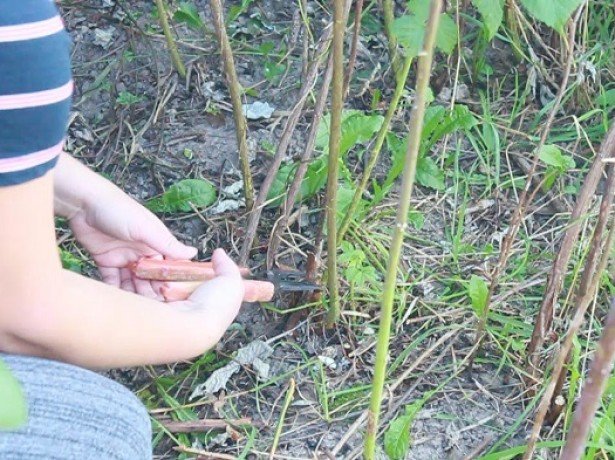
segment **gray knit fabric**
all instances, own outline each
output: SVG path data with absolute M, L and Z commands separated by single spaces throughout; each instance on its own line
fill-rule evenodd
M 0 354 L 17 379 L 22 383 L 28 403 L 29 418 L 27 426 L 17 431 L 0 431 L 0 460 L 28 460 L 32 459 L 73 460 L 148 460 L 152 458 L 151 435 L 151 423 L 145 408 L 134 394 L 120 384 L 88 370 L 62 363 L 36 358 Z

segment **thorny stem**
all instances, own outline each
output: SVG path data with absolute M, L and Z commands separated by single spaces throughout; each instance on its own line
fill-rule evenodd
M 326 194 L 327 250 L 327 267 L 328 275 L 327 279 L 329 300 L 329 308 L 326 325 L 331 326 L 336 323 L 340 315 L 339 298 L 339 291 L 337 271 L 337 201 L 339 158 L 339 154 L 341 138 L 341 128 L 344 93 L 344 36 L 345 32 L 344 9 L 344 0 L 334 0 L 333 48 L 332 52 L 333 60 L 332 93 L 327 185 Z
M 155 0 L 157 10 L 160 21 L 167 44 L 172 62 L 177 71 L 182 78 L 186 78 L 186 70 L 181 58 L 174 38 L 170 29 L 165 6 L 163 0 Z
M 366 189 L 372 172 L 377 162 L 381 150 L 387 135 L 391 121 L 397 109 L 402 96 L 405 85 L 413 59 L 410 57 L 406 57 L 404 62 L 403 67 L 398 76 L 395 90 L 386 113 L 381 127 L 379 131 L 370 155 L 369 161 L 362 176 L 360 184 L 356 189 L 351 202 L 342 221 L 337 240 L 340 245 L 349 227 L 360 201 L 362 196 Z
M 615 298 L 613 298 L 608 316 L 591 365 L 587 379 L 576 408 L 566 444 L 559 460 L 575 460 L 581 458 L 584 451 L 585 444 L 596 412 L 600 403 L 601 397 L 612 370 L 615 357 Z
M 524 188 L 520 196 L 518 205 L 512 217 L 508 231 L 504 238 L 497 263 L 491 275 L 491 279 L 485 307 L 476 328 L 476 343 L 481 344 L 484 338 L 487 318 L 491 307 L 491 300 L 498 286 L 500 274 L 505 269 L 515 239 L 526 211 L 534 176 L 539 163 L 539 153 L 546 143 L 552 124 L 559 109 L 568 84 L 574 58 L 576 28 L 583 6 L 582 4 L 577 11 L 575 18 L 569 28 L 568 41 L 569 52 L 562 81 L 550 112 L 543 129 L 539 143 L 535 150 L 531 166 L 529 170 Z M 481 346 L 475 348 L 478 352 Z
M 605 194 L 601 203 L 599 216 L 593 236 L 590 249 L 591 253 L 601 253 L 597 268 L 595 263 L 596 257 L 590 257 L 584 267 L 583 277 L 590 277 L 591 281 L 587 283 L 587 289 L 578 293 L 576 301 L 577 307 L 575 314 L 571 322 L 564 341 L 554 361 L 551 378 L 546 388 L 539 405 L 523 459 L 528 460 L 532 457 L 546 415 L 550 407 L 553 395 L 557 387 L 559 378 L 564 370 L 573 342 L 577 332 L 583 323 L 585 314 L 599 286 L 601 277 L 609 260 L 615 234 L 615 222 L 612 222 L 605 244 L 602 243 L 602 237 L 609 219 L 610 209 L 613 202 L 615 191 L 615 166 L 610 166 Z
M 223 9 L 221 0 L 213 0 L 210 2 L 213 15 L 214 25 L 219 44 L 232 104 L 233 110 L 233 115 L 236 128 L 236 135 L 238 146 L 240 163 L 244 186 L 244 194 L 246 202 L 246 208 L 249 213 L 253 209 L 254 199 L 254 192 L 252 175 L 249 161 L 247 141 L 247 124 L 243 110 L 241 96 L 242 90 L 236 73 L 234 59 L 232 50 L 225 26 Z
M 389 257 L 383 290 L 378 338 L 370 404 L 368 412 L 367 429 L 364 451 L 364 457 L 368 460 L 374 459 L 378 421 L 386 372 L 393 307 L 394 296 L 397 278 L 397 271 L 405 232 L 415 176 L 426 102 L 426 96 L 431 70 L 435 40 L 442 8 L 442 0 L 431 0 L 430 13 L 425 33 L 423 49 L 419 56 L 419 61 L 416 88 L 416 96 L 412 111 L 409 129 L 408 146 L 406 153 L 401 193 L 398 204 L 396 223 L 389 252 Z

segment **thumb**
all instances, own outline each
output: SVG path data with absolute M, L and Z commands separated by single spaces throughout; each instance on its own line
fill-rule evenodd
M 217 276 L 221 276 L 241 279 L 241 275 L 240 271 L 238 267 L 230 258 L 223 249 L 216 249 L 212 256 L 212 260 L 214 271 Z

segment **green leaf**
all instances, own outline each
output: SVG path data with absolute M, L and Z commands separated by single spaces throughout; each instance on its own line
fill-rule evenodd
M 533 17 L 562 34 L 564 33 L 564 27 L 574 11 L 580 6 L 583 0 L 521 0 L 522 4 Z
M 393 21 L 392 28 L 392 33 L 403 47 L 406 55 L 413 58 L 418 56 L 422 48 L 425 32 L 427 18 L 423 19 L 422 12 L 419 14 L 408 14 L 397 18 Z M 458 31 L 457 25 L 453 19 L 445 13 L 442 13 L 440 19 L 440 25 L 437 32 L 436 39 L 436 47 L 445 53 L 450 54 L 454 49 L 457 43 Z M 428 7 L 428 2 L 420 2 L 419 5 L 426 4 Z
M 342 115 L 341 137 L 340 144 L 340 155 L 343 156 L 353 147 L 357 144 L 369 141 L 380 128 L 385 118 L 379 115 L 368 115 L 361 111 L 357 110 L 345 110 Z M 330 120 L 330 114 L 325 115 L 320 123 L 315 142 L 316 148 L 328 154 L 329 144 Z
M 469 298 L 470 297 L 473 308 L 478 317 L 482 317 L 484 313 L 487 303 L 488 292 L 489 288 L 487 282 L 482 278 L 472 274 L 467 290 Z
M 447 14 L 441 14 L 439 26 L 436 37 L 436 47 L 449 56 L 457 46 L 459 31 L 456 22 Z
M 0 359 L 0 429 L 15 429 L 20 427 L 27 421 L 27 408 L 24 395 L 21 386 L 12 374 L 4 362 Z
M 405 458 L 410 446 L 410 430 L 417 413 L 423 406 L 424 400 L 422 400 L 407 406 L 404 415 L 399 416 L 391 422 L 384 436 L 384 444 L 385 452 L 391 460 L 401 460 Z
M 504 0 L 472 0 L 472 2 L 479 12 L 483 20 L 484 26 L 487 33 L 486 37 L 489 42 L 493 39 L 502 23 L 504 14 Z
M 426 156 L 422 155 L 417 159 L 416 174 L 416 179 L 419 184 L 436 190 L 444 190 L 445 186 L 444 179 L 444 173 L 432 159 Z
M 327 178 L 327 160 L 328 156 L 324 155 L 317 158 L 309 165 L 297 196 L 297 201 L 302 201 L 308 199 L 313 196 L 325 186 Z M 275 207 L 281 204 L 285 196 L 287 190 L 295 175 L 299 163 L 290 163 L 282 166 L 276 175 L 268 194 L 269 207 Z
M 82 273 L 83 261 L 68 251 L 64 250 L 65 249 L 60 249 L 60 255 L 61 261 L 63 268 L 73 271 L 77 273 Z
M 192 206 L 200 208 L 209 206 L 215 202 L 216 198 L 216 190 L 213 184 L 208 181 L 200 179 L 185 179 L 174 184 L 164 193 L 160 196 L 149 200 L 146 206 L 152 211 L 157 212 L 189 212 L 193 210 Z
M 569 155 L 564 155 L 561 151 L 556 145 L 552 144 L 547 145 L 543 146 L 539 153 L 539 157 L 542 162 L 550 166 L 552 166 L 562 171 L 566 171 L 575 168 L 576 165 L 574 159 Z
M 204 25 L 199 14 L 197 7 L 193 3 L 187 2 L 180 2 L 178 10 L 174 14 L 174 18 L 177 22 L 186 24 L 193 29 L 200 30 L 204 28 Z
M 615 108 L 615 89 L 610 89 L 603 92 L 596 97 L 595 102 L 597 105 L 604 106 L 607 110 Z

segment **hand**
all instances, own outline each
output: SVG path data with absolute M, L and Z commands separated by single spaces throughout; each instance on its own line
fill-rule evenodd
M 154 257 L 176 259 L 193 259 L 198 249 L 181 244 L 155 215 L 118 189 L 110 189 L 95 200 L 91 200 L 70 217 L 69 224 L 77 240 L 90 254 L 97 265 L 104 282 L 151 298 L 162 299 L 151 282 L 134 278 L 126 265 L 143 257 Z
M 212 259 L 215 276 L 212 280 L 204 282 L 192 293 L 186 301 L 174 302 L 180 305 L 184 304 L 203 313 L 207 321 L 208 329 L 218 336 L 216 343 L 237 315 L 245 294 L 244 282 L 238 267 L 222 249 L 216 249 L 213 254 Z

